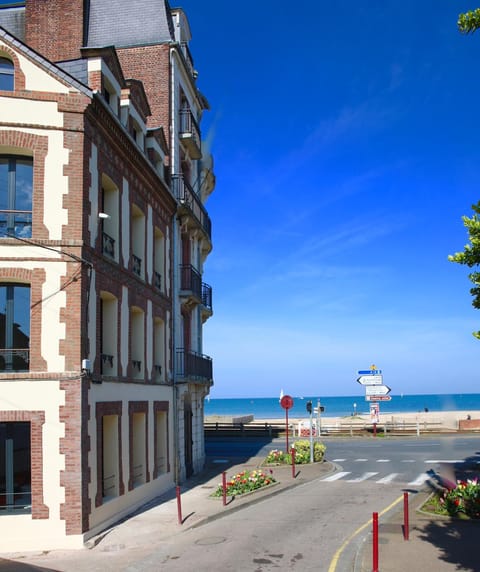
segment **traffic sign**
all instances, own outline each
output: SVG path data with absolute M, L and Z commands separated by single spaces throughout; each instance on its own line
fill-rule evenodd
M 377 375 L 382 373 L 382 370 L 374 369 L 370 369 L 372 370 L 359 370 L 358 373 L 360 375 Z
M 357 377 L 357 382 L 361 384 L 362 385 L 373 385 L 377 386 L 382 385 L 383 381 L 383 376 L 381 375 L 368 375 L 364 374 L 366 375 L 361 375 L 358 379 Z
M 385 395 L 389 394 L 391 390 L 388 386 L 384 385 L 368 385 L 365 387 L 366 393 L 366 395 Z
M 387 395 L 366 395 L 365 398 L 366 401 L 389 401 L 393 398 L 391 396 Z
M 293 407 L 293 399 L 292 397 L 288 395 L 284 395 L 281 399 L 280 401 L 281 407 L 287 410 Z

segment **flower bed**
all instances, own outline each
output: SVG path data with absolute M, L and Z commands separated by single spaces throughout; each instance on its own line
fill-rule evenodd
M 457 481 L 455 488 L 447 489 L 432 495 L 422 508 L 423 510 L 437 514 L 462 518 L 476 519 L 480 518 L 480 485 L 476 477 L 475 479 L 464 481 Z
M 226 482 L 226 492 L 227 496 L 238 496 L 261 488 L 276 482 L 276 481 L 271 472 L 267 473 L 260 470 L 256 470 L 250 471 L 246 470 L 239 473 Z M 223 485 L 219 484 L 213 495 L 215 497 L 219 497 L 223 496 Z
M 305 464 L 310 462 L 310 444 L 309 440 L 299 440 L 294 443 L 293 446 L 295 450 L 295 464 Z M 291 465 L 292 461 L 291 452 L 287 453 L 276 449 L 271 451 L 265 459 L 265 464 L 270 465 L 288 464 Z M 323 443 L 314 442 L 313 451 L 313 458 L 314 462 L 322 462 L 324 458 L 326 447 Z

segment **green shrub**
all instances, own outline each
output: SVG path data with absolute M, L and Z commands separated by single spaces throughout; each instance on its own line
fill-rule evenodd
M 310 440 L 300 440 L 293 443 L 292 447 L 295 449 L 295 464 L 303 464 L 310 463 Z M 271 451 L 270 451 L 266 458 L 265 463 L 268 464 L 286 464 L 291 465 L 292 461 L 291 454 L 276 449 Z M 323 443 L 315 442 L 313 444 L 313 458 L 314 462 L 319 462 L 323 461 L 326 449 L 326 447 Z

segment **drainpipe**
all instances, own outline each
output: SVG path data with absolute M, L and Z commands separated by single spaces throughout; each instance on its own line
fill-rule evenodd
M 173 359 L 172 364 L 173 386 L 173 394 L 174 404 L 173 408 L 174 442 L 175 455 L 174 464 L 174 479 L 177 486 L 180 484 L 181 464 L 180 453 L 179 430 L 179 394 L 177 382 L 177 337 L 179 325 L 178 307 L 179 301 L 179 288 L 178 271 L 179 263 L 178 248 L 180 243 L 178 235 L 179 231 L 179 222 L 176 212 L 172 218 L 172 249 L 173 251 L 172 270 L 172 345 Z M 175 101 L 175 80 L 173 50 L 170 49 L 170 116 L 171 129 L 170 160 L 171 175 L 176 162 L 175 134 L 176 130 Z

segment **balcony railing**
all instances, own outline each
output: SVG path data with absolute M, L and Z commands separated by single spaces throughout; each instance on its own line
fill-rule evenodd
M 210 240 L 211 238 L 211 221 L 209 216 L 199 197 L 190 185 L 180 173 L 176 175 L 172 175 L 172 187 L 174 195 L 179 202 L 183 207 L 188 209 L 198 222 L 201 227 L 207 235 Z
M 32 234 L 32 211 L 8 210 L 0 210 L 0 228 L 2 231 L 2 235 L 8 235 L 23 238 L 31 238 Z
M 193 59 L 190 52 L 187 42 L 181 42 L 181 47 L 183 55 L 184 55 L 187 66 L 188 69 L 194 79 L 196 78 L 196 73 L 194 67 Z
M 179 349 L 176 356 L 177 378 L 187 380 L 192 380 L 206 382 L 213 382 L 213 363 L 211 357 L 192 351 L 181 349 Z
M 160 273 L 156 271 L 154 271 L 154 285 L 158 290 L 162 290 L 162 277 Z
M 200 159 L 202 155 L 201 150 L 201 140 L 199 127 L 190 109 L 180 109 L 180 126 L 179 130 L 180 136 L 184 144 L 188 149 L 192 159 Z
M 200 302 L 202 298 L 202 285 L 201 276 L 199 272 L 191 265 L 180 265 L 180 272 L 181 275 L 180 280 L 180 289 L 186 294 L 195 298 Z
M 209 310 L 211 312 L 213 308 L 212 307 L 212 287 L 206 283 L 202 283 L 202 305 L 203 305 L 205 309 Z
M 109 354 L 102 353 L 101 356 L 101 374 L 104 374 L 111 373 L 113 369 L 114 361 L 114 356 Z
M 112 258 L 116 257 L 115 256 L 115 239 L 110 236 L 107 233 L 103 232 L 102 235 L 102 253 Z
M 132 270 L 136 275 L 141 276 L 142 270 L 142 259 L 141 259 L 137 256 L 133 254 L 132 255 Z
M 0 349 L 0 372 L 9 371 L 22 372 L 29 371 L 30 353 L 30 349 L 27 348 L 23 349 Z

